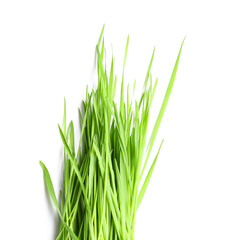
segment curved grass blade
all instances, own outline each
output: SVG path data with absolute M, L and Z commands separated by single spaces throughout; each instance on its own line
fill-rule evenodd
M 185 39 L 184 39 L 181 45 L 177 59 L 169 82 L 161 108 L 154 126 L 151 137 L 149 141 L 148 148 L 149 150 L 143 167 L 140 178 L 141 179 L 143 175 L 147 162 L 153 146 L 158 130 L 163 116 L 169 99 L 174 83 L 175 80 L 178 67 L 181 53 L 183 45 Z
M 161 143 L 156 156 L 151 166 L 147 175 L 140 191 L 137 202 L 137 209 L 138 209 L 145 193 L 151 177 L 155 166 L 156 164 L 157 159 L 162 145 L 164 140 Z
M 77 237 L 68 226 L 63 219 L 61 215 L 61 214 L 58 203 L 56 197 L 52 182 L 50 175 L 47 168 L 46 167 L 43 162 L 40 161 L 40 164 L 43 170 L 44 179 L 49 193 L 56 209 L 60 217 L 63 224 L 66 228 L 74 240 L 80 240 Z
M 99 37 L 98 43 L 98 47 L 99 47 L 102 39 L 105 26 L 105 23 L 102 28 L 101 33 Z
M 44 180 L 47 187 L 49 193 L 56 209 L 59 215 L 61 215 L 60 209 L 57 201 L 54 189 L 51 178 L 49 174 L 48 170 L 42 161 L 40 161 L 40 164 L 43 170 Z

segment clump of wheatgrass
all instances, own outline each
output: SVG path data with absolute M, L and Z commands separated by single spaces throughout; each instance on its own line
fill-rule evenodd
M 125 100 L 124 93 L 124 70 L 128 47 L 129 39 L 128 37 L 125 50 L 121 89 L 121 95 L 119 109 L 114 100 L 116 89 L 116 77 L 114 73 L 114 63 L 112 58 L 110 72 L 108 76 L 104 61 L 105 51 L 103 36 L 103 28 L 96 49 L 97 54 L 98 86 L 90 92 L 86 91 L 86 98 L 83 102 L 83 109 L 79 112 L 81 123 L 81 134 L 78 148 L 76 153 L 74 141 L 74 126 L 72 121 L 66 127 L 66 102 L 65 104 L 63 130 L 59 125 L 59 130 L 64 146 L 64 188 L 60 195 L 60 204 L 58 204 L 51 179 L 48 171 L 44 164 L 40 162 L 43 172 L 46 186 L 61 220 L 61 224 L 57 240 L 103 240 L 134 240 L 135 217 L 149 182 L 157 160 L 162 143 L 146 176 L 143 175 L 170 95 L 173 87 L 183 44 L 181 46 L 170 80 L 162 105 L 150 138 L 145 149 L 150 110 L 156 88 L 157 80 L 152 84 L 151 68 L 154 55 L 154 50 L 147 72 L 142 95 L 139 101 L 132 101 L 129 97 L 129 87 L 127 87 L 127 95 Z M 139 185 L 142 179 L 144 180 L 142 186 Z

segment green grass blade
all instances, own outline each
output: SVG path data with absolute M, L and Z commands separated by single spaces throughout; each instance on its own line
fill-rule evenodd
M 124 74 L 125 64 L 126 62 L 128 50 L 129 42 L 129 35 L 128 35 L 126 44 L 124 57 L 123 68 L 123 76 Z
M 49 193 L 56 209 L 60 217 L 62 222 L 66 228 L 69 232 L 71 236 L 72 236 L 74 240 L 79 240 L 76 236 L 67 225 L 64 221 L 61 215 L 61 214 L 58 203 L 56 197 L 52 182 L 50 175 L 47 168 L 46 167 L 43 162 L 40 161 L 40 164 L 43 170 L 44 179 Z
M 154 126 L 150 140 L 148 145 L 149 151 L 142 170 L 141 174 L 141 178 L 142 178 L 149 156 L 157 134 L 161 121 L 167 105 L 174 83 L 175 80 L 178 67 L 181 53 L 183 45 L 185 39 L 184 39 L 181 45 L 179 53 L 173 70 L 168 87 L 166 91 L 165 95 L 161 108 Z
M 152 55 L 148 68 L 145 80 L 144 88 L 146 89 L 148 81 L 150 74 L 153 61 L 155 52 L 155 48 L 154 47 Z
M 43 171 L 44 179 L 46 186 L 50 195 L 56 209 L 59 215 L 61 215 L 60 210 L 56 197 L 54 189 L 50 175 L 47 168 L 46 167 L 42 161 L 40 161 L 40 165 L 41 165 Z
M 137 209 L 138 209 L 145 193 L 151 177 L 155 166 L 156 164 L 157 159 L 162 145 L 164 140 L 163 140 L 160 145 L 159 149 L 155 158 L 152 164 L 146 177 L 141 189 L 139 194 L 138 196 L 137 205 Z
M 100 36 L 99 35 L 98 46 L 99 47 L 102 39 L 105 26 L 106 25 L 103 25 Z

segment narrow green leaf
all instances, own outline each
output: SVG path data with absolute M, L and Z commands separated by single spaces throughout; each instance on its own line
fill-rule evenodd
M 99 35 L 98 46 L 99 48 L 100 44 L 100 43 L 102 39 L 105 26 L 106 25 L 103 25 L 100 36 Z
M 124 70 L 127 56 L 128 51 L 129 39 L 129 35 L 128 35 L 126 44 L 124 57 L 123 68 L 123 76 L 124 74 Z
M 61 215 L 58 203 L 56 197 L 52 182 L 51 178 L 49 174 L 48 170 L 42 161 L 40 161 L 40 164 L 43 170 L 43 172 L 45 183 L 47 187 L 49 193 L 51 197 L 53 202 L 56 209 L 59 214 L 60 215 Z
M 140 191 L 137 202 L 137 209 L 138 209 L 145 193 L 151 177 L 155 166 L 156 164 L 157 159 L 162 145 L 164 140 L 162 141 L 156 156 L 151 166 L 147 175 Z
M 43 170 L 44 179 L 49 193 L 56 209 L 60 217 L 62 222 L 66 228 L 69 232 L 71 236 L 72 236 L 74 240 L 79 240 L 76 236 L 67 225 L 62 218 L 60 210 L 58 204 L 55 194 L 55 193 L 51 179 L 48 171 L 43 162 L 40 161 L 40 164 Z
M 165 95 L 161 108 L 154 126 L 150 140 L 148 145 L 149 151 L 142 170 L 141 174 L 141 178 L 142 178 L 149 156 L 157 134 L 161 121 L 167 105 L 175 80 L 178 67 L 181 53 L 183 45 L 185 39 L 184 39 L 181 45 L 179 53 L 173 70 L 168 87 L 166 91 Z

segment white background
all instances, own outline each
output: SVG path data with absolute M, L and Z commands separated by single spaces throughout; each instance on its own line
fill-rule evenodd
M 57 125 L 62 123 L 63 111 L 63 97 L 67 100 L 68 121 L 73 119 L 78 128 L 77 110 L 85 94 L 86 85 L 95 85 L 96 78 L 95 63 L 95 47 L 103 24 L 107 25 L 104 33 L 108 57 L 110 58 L 113 50 L 118 74 L 120 79 L 126 36 L 130 34 L 130 41 L 125 76 L 131 84 L 136 77 L 138 87 L 142 86 L 153 48 L 157 47 L 152 72 L 153 76 L 159 78 L 150 124 L 154 123 L 164 95 L 182 40 L 186 37 L 174 88 L 158 134 L 149 165 L 153 159 L 161 140 L 165 139 L 158 161 L 145 197 L 137 214 L 136 239 L 149 240 L 184 239 L 209 239 L 226 240 L 226 155 L 225 151 L 226 121 L 225 110 L 226 94 L 226 32 L 225 28 L 226 18 L 224 1 L 201 1 L 197 0 L 183 1 L 154 0 L 145 2 L 105 1 L 3 1 L 0 4 L 0 190 L 1 239 L 31 239 L 54 240 L 56 228 L 56 213 L 46 192 L 39 160 L 43 161 L 49 169 L 57 195 L 61 186 L 63 151 Z M 76 129 L 77 137 L 80 132 Z

